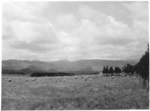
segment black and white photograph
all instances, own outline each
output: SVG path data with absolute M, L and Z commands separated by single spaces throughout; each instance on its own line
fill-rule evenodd
M 1 110 L 81 110 L 130 110 L 149 109 L 149 1 L 8 1 L 10 2 L 2 1 L 2 39 L 1 82 Z

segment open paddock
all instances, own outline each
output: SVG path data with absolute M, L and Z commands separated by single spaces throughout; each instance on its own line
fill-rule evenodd
M 2 75 L 2 110 L 50 110 L 55 109 L 60 110 L 58 109 L 72 110 L 76 109 L 80 110 L 95 109 L 149 109 L 149 100 L 148 91 L 142 88 L 142 86 L 138 78 L 134 76 L 130 77 L 122 76 L 117 76 L 113 78 L 100 75 L 86 75 L 74 76 L 44 77 L 40 77 L 18 76 L 12 76 Z M 11 82 L 7 81 L 11 80 Z

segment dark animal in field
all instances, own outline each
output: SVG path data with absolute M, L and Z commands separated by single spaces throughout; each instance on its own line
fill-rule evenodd
M 95 77 L 91 78 L 94 79 L 95 79 Z
M 13 80 L 8 80 L 8 82 L 11 82 Z
M 87 78 L 84 80 L 87 81 Z
M 84 79 L 84 77 L 81 77 L 81 79 Z

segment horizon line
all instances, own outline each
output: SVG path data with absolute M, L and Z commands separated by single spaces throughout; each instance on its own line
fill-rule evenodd
M 116 61 L 138 61 L 138 59 L 85 59 L 71 60 L 64 59 L 52 60 L 47 60 L 49 61 L 44 60 L 40 60 L 36 59 L 32 60 L 24 59 L 2 59 L 2 61 L 12 60 L 21 61 L 36 61 L 47 62 L 51 62 L 64 61 L 72 62 L 86 60 L 103 60 Z

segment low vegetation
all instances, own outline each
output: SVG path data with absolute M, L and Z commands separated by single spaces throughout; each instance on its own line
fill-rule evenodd
M 2 81 L 3 82 L 2 87 L 2 110 L 62 110 L 60 109 L 67 110 L 87 110 L 92 109 L 90 110 L 98 109 L 96 110 L 103 109 L 148 109 L 149 107 L 149 94 L 146 90 L 142 88 L 141 84 L 135 76 L 130 77 L 124 76 L 126 77 L 119 76 L 114 78 L 98 75 L 86 75 L 82 76 L 78 76 L 44 77 L 36 78 L 17 76 L 3 76 Z M 9 79 L 11 79 L 11 82 L 8 82 Z
M 25 74 L 25 73 L 21 71 L 13 70 L 3 69 L 2 72 L 2 74 L 17 74 L 21 75 Z
M 99 71 L 79 71 L 65 72 L 58 72 L 54 71 L 56 72 L 35 72 L 30 74 L 30 77 L 38 77 L 51 76 L 69 76 L 82 75 L 88 75 L 95 74 L 99 74 Z

